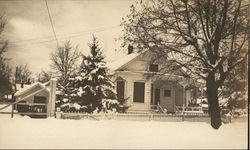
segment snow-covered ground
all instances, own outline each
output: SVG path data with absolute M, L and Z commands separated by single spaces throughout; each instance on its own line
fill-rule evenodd
M 172 148 L 195 148 L 202 149 L 200 148 L 224 149 L 226 148 L 233 149 L 237 148 L 242 149 L 247 149 L 247 123 L 241 123 L 223 124 L 219 130 L 214 130 L 208 123 L 188 122 L 164 122 L 148 121 L 144 122 L 130 121 L 118 121 L 112 120 L 102 121 L 80 120 L 61 120 L 49 118 L 50 119 L 32 119 L 28 117 L 23 117 L 16 115 L 11 120 L 10 115 L 0 115 L 0 148 L 4 149 L 11 148 L 26 149 L 30 148 L 34 149 L 37 148 L 64 148 L 68 149 L 73 148 L 134 148 L 165 148 L 163 149 Z
M 11 112 L 12 110 L 12 106 L 10 106 L 2 110 L 0 110 L 0 112 Z M 0 104 L 0 109 L 6 106 L 8 104 Z

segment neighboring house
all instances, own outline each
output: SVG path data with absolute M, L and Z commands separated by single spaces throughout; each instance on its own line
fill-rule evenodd
M 16 101 L 23 101 L 27 103 L 48 103 L 50 91 L 51 91 L 50 87 L 51 81 L 49 81 L 44 83 L 38 82 L 36 82 L 29 85 L 25 84 L 24 83 L 23 88 L 18 84 L 16 85 L 17 89 L 17 91 L 14 96 L 16 97 Z M 60 90 L 56 91 L 56 87 L 54 90 L 56 95 L 61 95 L 62 93 Z
M 180 70 L 174 73 L 169 73 L 169 74 L 162 70 L 163 64 L 157 63 L 156 62 L 152 63 L 151 58 L 152 54 L 148 51 L 141 53 L 132 53 L 130 48 L 128 55 L 116 61 L 109 64 L 108 65 L 110 72 L 109 72 L 115 84 L 118 96 L 118 97 L 127 99 L 126 105 L 130 106 L 128 111 L 150 111 L 153 105 L 159 104 L 163 109 L 167 109 L 167 112 L 176 112 L 176 106 L 180 106 L 187 105 L 190 100 L 190 91 L 185 89 L 181 84 L 176 81 L 185 81 L 184 73 Z
M 16 110 L 17 108 L 18 112 L 31 112 L 35 113 L 37 112 L 42 113 L 46 113 L 47 111 L 47 109 L 45 105 L 30 105 L 35 103 L 38 104 L 48 104 L 50 92 L 49 87 L 47 87 L 43 84 L 39 82 L 36 82 L 30 85 L 27 85 L 22 88 L 16 88 L 19 90 L 15 93 L 16 101 L 20 101 L 16 106 Z
M 56 89 L 56 79 L 52 79 L 52 80 L 48 82 L 43 84 L 39 82 L 36 82 L 30 85 L 26 85 L 22 88 L 16 88 L 19 90 L 15 93 L 16 101 L 16 108 L 19 112 L 32 113 L 32 116 L 40 115 L 38 114 L 33 114 L 36 113 L 46 113 L 46 115 L 42 114 L 39 114 L 44 116 L 42 117 L 50 117 L 54 116 L 55 109 Z
M 47 102 L 49 98 L 49 87 L 47 87 L 43 84 L 39 82 L 36 82 L 30 85 L 25 85 L 24 88 L 18 88 L 18 91 L 15 93 L 16 101 L 20 101 L 19 100 L 23 101 L 27 103 L 47 103 Z

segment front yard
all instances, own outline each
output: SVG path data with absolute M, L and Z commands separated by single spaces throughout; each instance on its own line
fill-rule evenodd
M 96 148 L 148 148 L 196 148 L 200 149 L 202 148 L 223 149 L 227 148 L 232 149 L 236 148 L 243 149 L 247 149 L 247 122 L 223 124 L 219 130 L 214 130 L 208 123 L 194 122 L 169 122 L 147 121 L 128 121 L 106 120 L 99 121 L 83 120 L 72 120 L 54 119 L 50 118 L 46 119 L 32 119 L 28 117 L 22 117 L 16 114 L 12 120 L 9 115 L 1 115 L 0 116 L 1 125 L 0 123 L 0 149 L 15 148 L 23 149 L 33 148 L 31 149 L 38 148 Z

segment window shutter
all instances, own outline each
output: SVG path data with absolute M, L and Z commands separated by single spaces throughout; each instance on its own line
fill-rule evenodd
M 117 81 L 117 94 L 118 98 L 124 98 L 125 84 L 125 82 L 123 81 Z

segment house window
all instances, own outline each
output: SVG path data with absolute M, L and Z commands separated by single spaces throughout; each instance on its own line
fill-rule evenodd
M 150 64 L 149 67 L 149 71 L 154 72 L 158 72 L 158 65 L 156 64 Z
M 34 103 L 46 103 L 46 97 L 42 96 L 34 96 Z
M 167 97 L 171 97 L 171 90 L 167 89 L 165 90 L 164 91 L 164 96 Z
M 145 83 L 141 82 L 134 82 L 134 88 L 133 101 L 135 102 L 144 103 L 144 99 L 145 89 Z
M 117 88 L 116 89 L 118 98 L 124 98 L 125 85 L 125 81 L 117 81 Z

